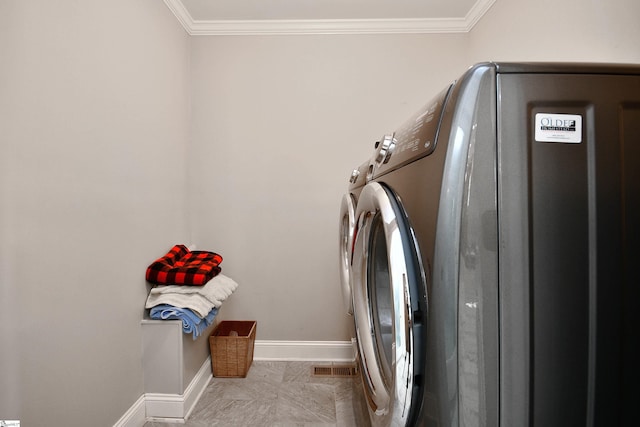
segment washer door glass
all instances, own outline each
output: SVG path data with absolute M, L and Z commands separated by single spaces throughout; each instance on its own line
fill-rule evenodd
M 352 263 L 354 311 L 363 381 L 373 425 L 407 426 L 417 410 L 415 402 L 421 402 L 422 393 L 421 378 L 423 361 L 424 325 L 426 302 L 424 279 L 417 244 L 401 204 L 392 190 L 378 183 L 369 183 L 360 195 L 356 212 L 358 230 L 354 247 L 354 259 Z
M 391 366 L 393 359 L 394 336 L 393 331 L 394 324 L 393 317 L 392 284 L 390 280 L 390 272 L 387 247 L 381 213 L 374 214 L 372 221 L 367 268 L 367 291 L 370 295 L 371 303 L 370 307 L 378 359 L 386 385 L 392 381 Z

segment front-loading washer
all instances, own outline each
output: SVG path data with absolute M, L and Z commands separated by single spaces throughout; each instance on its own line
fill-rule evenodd
M 427 282 L 432 254 L 423 240 L 434 233 L 438 207 L 436 201 L 440 191 L 445 150 L 435 150 L 441 115 L 449 92 L 448 87 L 431 101 L 394 134 L 386 135 L 374 144 L 374 154 L 367 167 L 366 184 L 359 193 L 355 214 L 356 228 L 351 269 L 354 315 L 361 374 L 371 425 L 384 427 L 415 425 L 427 391 L 425 380 L 429 377 L 426 372 L 428 297 Z M 421 219 L 416 225 L 411 221 L 412 217 Z M 413 193 L 420 193 L 422 197 L 412 197 Z
M 344 308 L 349 315 L 353 315 L 352 284 L 352 280 L 351 265 L 353 257 L 353 245 L 355 241 L 356 228 L 355 213 L 358 197 L 366 182 L 366 174 L 369 163 L 368 160 L 353 170 L 349 178 L 349 182 L 347 192 L 343 195 L 340 206 L 339 227 L 339 264 L 341 288 Z

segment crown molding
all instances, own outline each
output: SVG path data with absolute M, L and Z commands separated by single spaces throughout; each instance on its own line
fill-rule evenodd
M 192 36 L 203 35 L 310 35 L 333 34 L 415 34 L 438 33 L 468 33 L 497 0 L 478 0 L 464 18 L 401 19 L 360 19 L 284 20 L 194 20 L 184 6 L 181 0 L 163 0 L 174 14 L 187 33 Z

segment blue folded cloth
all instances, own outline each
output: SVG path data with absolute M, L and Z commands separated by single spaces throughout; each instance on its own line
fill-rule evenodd
M 152 307 L 150 310 L 150 318 L 158 320 L 182 320 L 183 324 L 183 333 L 192 333 L 194 341 L 208 326 L 211 325 L 219 309 L 214 308 L 209 312 L 205 318 L 201 318 L 190 309 L 177 307 L 166 304 L 162 304 Z

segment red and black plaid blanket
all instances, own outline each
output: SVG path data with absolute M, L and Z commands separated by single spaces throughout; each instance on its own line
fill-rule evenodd
M 212 252 L 202 251 L 190 251 L 185 245 L 175 245 L 166 255 L 156 260 L 147 268 L 146 275 L 146 280 L 152 283 L 162 285 L 203 285 L 218 274 L 222 269 L 218 266 L 222 261 L 222 257 L 218 254 Z

